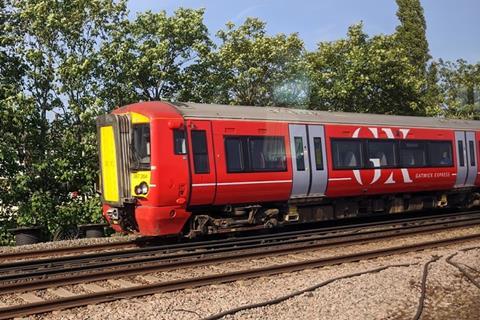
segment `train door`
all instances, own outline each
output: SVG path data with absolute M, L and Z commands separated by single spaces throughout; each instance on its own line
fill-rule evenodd
M 308 149 L 306 125 L 296 125 L 290 124 L 289 128 L 291 151 L 292 158 L 293 178 L 291 198 L 302 198 L 307 196 L 310 183 L 310 163 L 308 155 Z
M 213 145 L 211 121 L 187 121 L 187 127 L 189 139 L 189 145 L 191 180 L 191 195 L 189 205 L 207 205 L 213 203 L 216 191 L 216 170 Z
M 477 176 L 478 167 L 477 150 L 477 145 L 475 142 L 475 132 L 466 132 L 466 144 L 467 154 L 468 172 L 465 185 L 470 186 L 474 186 Z
M 311 183 L 308 195 L 310 197 L 324 196 L 327 186 L 328 178 L 328 170 L 326 164 L 325 136 L 324 131 L 324 127 L 319 125 L 308 125 L 309 152 L 311 168 Z
M 317 197 L 324 195 L 328 180 L 327 173 L 324 130 L 323 126 L 315 125 L 301 125 L 291 124 L 289 126 L 291 151 L 292 157 L 293 178 L 291 198 Z
M 478 160 L 476 154 L 475 133 L 473 132 L 456 131 L 455 133 L 457 162 L 457 175 L 455 187 L 473 186 L 476 178 L 478 165 Z

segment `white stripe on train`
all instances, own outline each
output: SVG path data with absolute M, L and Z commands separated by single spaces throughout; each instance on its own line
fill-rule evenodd
M 206 183 L 192 184 L 192 187 L 196 187 L 213 186 L 217 185 L 218 186 L 237 185 L 259 184 L 263 184 L 280 183 L 290 183 L 293 181 L 291 180 L 274 180 L 270 181 L 255 181 L 235 182 L 213 183 Z

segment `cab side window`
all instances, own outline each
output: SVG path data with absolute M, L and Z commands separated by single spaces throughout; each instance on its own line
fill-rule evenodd
M 180 129 L 176 129 L 174 130 L 173 131 L 174 153 L 174 154 L 179 155 L 183 155 L 187 154 L 186 144 L 186 140 L 185 131 Z

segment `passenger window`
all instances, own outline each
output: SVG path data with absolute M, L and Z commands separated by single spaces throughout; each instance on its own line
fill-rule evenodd
M 421 141 L 400 141 L 400 165 L 403 167 L 425 167 L 427 163 L 426 162 L 426 149 L 425 142 Z
M 334 168 L 337 169 L 348 169 L 361 168 L 363 167 L 362 154 L 362 142 L 353 140 L 332 140 L 332 152 Z
M 295 152 L 296 158 L 297 171 L 305 171 L 305 164 L 304 151 L 303 138 L 301 137 L 294 137 Z
M 458 143 L 459 162 L 459 166 L 462 167 L 466 166 L 465 165 L 464 150 L 464 145 L 462 140 L 459 140 Z
M 452 146 L 451 142 L 445 141 L 430 141 L 429 144 L 429 153 L 430 165 L 433 167 L 452 166 L 453 162 L 452 151 Z
M 252 171 L 286 171 L 286 158 L 284 141 L 282 137 L 249 137 L 250 167 Z
M 368 167 L 372 168 L 387 167 L 396 167 L 395 146 L 395 141 L 391 140 L 368 140 Z
M 242 142 L 241 138 L 230 137 L 225 139 L 225 145 L 227 164 L 227 172 L 231 173 L 234 172 L 242 172 L 245 170 L 244 161 Z
M 469 140 L 469 148 L 470 160 L 471 166 L 476 166 L 475 155 L 474 145 L 474 141 Z
M 192 130 L 191 133 L 192 147 L 195 173 L 201 174 L 210 172 L 209 168 L 208 153 L 207 146 L 206 131 L 202 130 Z
M 174 153 L 177 155 L 185 155 L 187 152 L 186 147 L 185 130 L 176 129 L 174 131 L 173 129 L 174 149 Z
M 324 169 L 323 164 L 323 160 L 322 143 L 322 139 L 319 137 L 314 137 L 314 148 L 315 156 L 316 170 L 322 170 Z

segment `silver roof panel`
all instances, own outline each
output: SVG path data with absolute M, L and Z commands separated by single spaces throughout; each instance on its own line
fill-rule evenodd
M 232 119 L 255 120 L 264 120 L 294 122 L 313 122 L 343 124 L 352 124 L 382 126 L 396 126 L 434 128 L 445 128 L 469 130 L 480 130 L 480 121 L 424 117 L 383 115 L 374 114 L 319 111 L 314 110 L 274 107 L 261 107 L 190 103 L 174 103 L 173 106 L 186 118 Z

